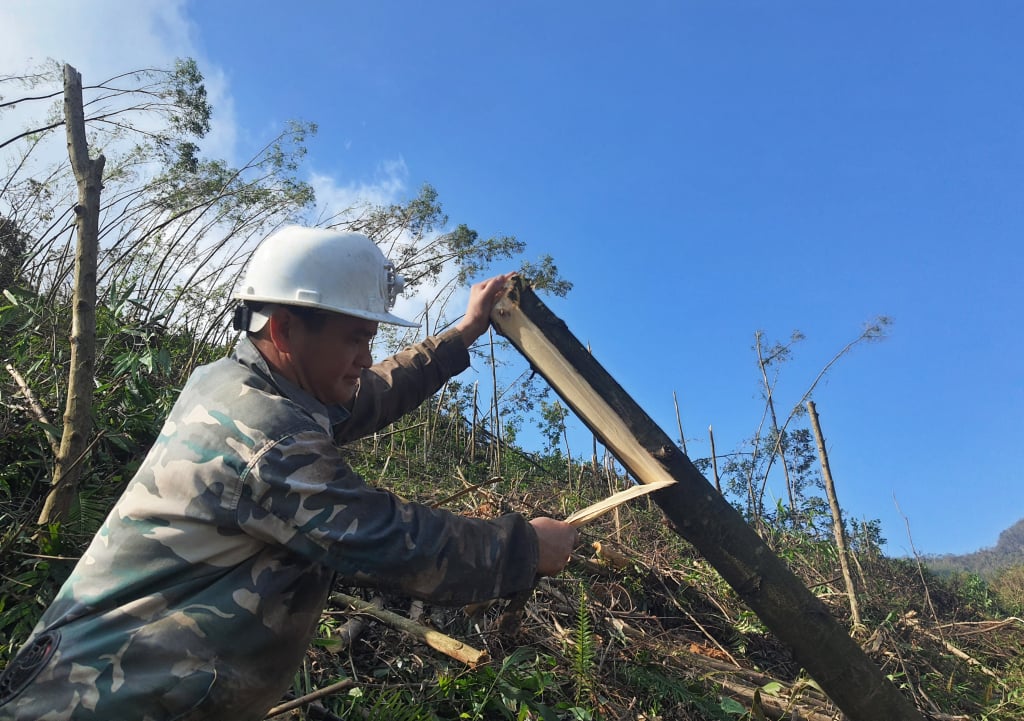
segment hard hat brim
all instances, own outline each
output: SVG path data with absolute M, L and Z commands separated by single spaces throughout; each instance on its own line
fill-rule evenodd
M 382 313 L 354 310 L 343 312 L 321 305 L 292 302 L 288 303 L 283 303 L 276 299 L 254 297 L 236 293 L 233 297 L 238 300 L 260 303 L 264 302 L 268 305 L 259 311 L 252 311 L 249 326 L 250 332 L 257 332 L 266 325 L 276 306 L 293 306 L 313 308 L 332 314 L 343 315 L 393 325 L 412 328 L 419 328 L 422 324 L 401 318 L 388 312 Z

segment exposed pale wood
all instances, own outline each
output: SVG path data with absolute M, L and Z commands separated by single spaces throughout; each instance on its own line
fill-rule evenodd
M 33 412 L 37 420 L 47 428 L 52 426 L 44 410 L 39 403 L 31 389 L 20 372 L 9 363 L 4 366 L 8 372 L 16 382 L 22 394 L 25 398 Z M 59 452 L 60 446 L 56 439 L 46 429 L 45 434 L 52 451 L 55 457 Z
M 519 277 L 510 280 L 505 294 L 492 311 L 492 325 L 519 350 L 587 426 L 637 479 L 644 483 L 674 479 L 676 483 L 654 492 L 650 497 L 661 507 L 677 532 L 692 543 L 781 641 L 787 644 L 808 672 L 852 721 L 924 721 L 921 714 L 880 671 L 823 605 L 770 549 L 720 493 L 703 476 L 665 434 L 523 282 Z
M 564 520 L 575 527 L 579 527 L 593 521 L 628 501 L 664 488 L 675 483 L 672 479 L 634 486 L 630 488 L 616 493 L 604 499 L 573 513 Z
M 359 637 L 366 627 L 367 623 L 366 617 L 362 615 L 356 615 L 348 619 L 333 635 L 338 647 L 332 650 L 336 652 L 351 647 L 352 643 Z M 375 608 L 380 609 L 383 605 L 383 599 L 379 596 L 374 596 L 369 603 Z
M 488 660 L 488 654 L 484 651 L 477 650 L 458 640 L 428 628 L 387 610 L 377 608 L 363 600 L 341 593 L 331 594 L 331 600 L 348 606 L 359 612 L 367 614 L 383 622 L 416 638 L 432 648 L 472 667 Z

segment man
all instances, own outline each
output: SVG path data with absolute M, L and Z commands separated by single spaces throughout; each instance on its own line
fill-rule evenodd
M 454 330 L 427 339 L 374 366 L 369 347 L 380 323 L 415 326 L 389 313 L 403 280 L 366 236 L 291 226 L 267 238 L 254 253 L 240 291 L 236 327 L 247 332 L 232 356 L 196 370 L 187 383 L 148 456 L 0 683 L 0 719 L 103 719 L 107 721 L 190 719 L 259 720 L 287 689 L 312 636 L 336 574 L 351 583 L 391 588 L 438 603 L 465 604 L 527 590 L 538 576 L 562 570 L 577 539 L 574 528 L 548 517 L 528 521 L 514 513 L 493 520 L 471 519 L 405 501 L 388 492 L 368 487 L 339 456 L 338 444 L 373 433 L 413 409 L 469 364 L 468 347 L 488 328 L 490 312 L 509 276 L 498 276 L 472 286 L 466 314 Z

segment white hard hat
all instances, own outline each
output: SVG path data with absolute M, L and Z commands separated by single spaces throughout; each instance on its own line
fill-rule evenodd
M 417 323 L 402 319 L 389 312 L 404 285 L 404 277 L 395 273 L 394 268 L 374 242 L 363 234 L 289 225 L 263 240 L 251 257 L 245 278 L 233 298 L 251 302 L 310 307 L 394 325 L 417 327 Z M 245 330 L 259 331 L 269 314 L 254 313 Z

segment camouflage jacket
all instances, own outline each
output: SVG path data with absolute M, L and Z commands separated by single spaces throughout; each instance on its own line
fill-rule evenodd
M 30 684 L 0 708 L 0 719 L 101 719 L 108 721 L 188 719 L 259 720 L 288 688 L 314 632 L 336 573 L 355 584 L 384 586 L 438 603 L 459 604 L 508 595 L 533 585 L 537 559 L 537 537 L 523 517 L 513 513 L 493 520 L 471 519 L 409 502 L 367 485 L 340 457 L 337 444 L 375 432 L 415 407 L 470 362 L 460 336 L 453 331 L 415 345 L 365 371 L 350 410 L 326 406 L 271 371 L 252 343 L 243 339 L 233 356 L 198 369 L 188 381 L 148 456 L 43 617 L 19 657 L 51 654 Z

